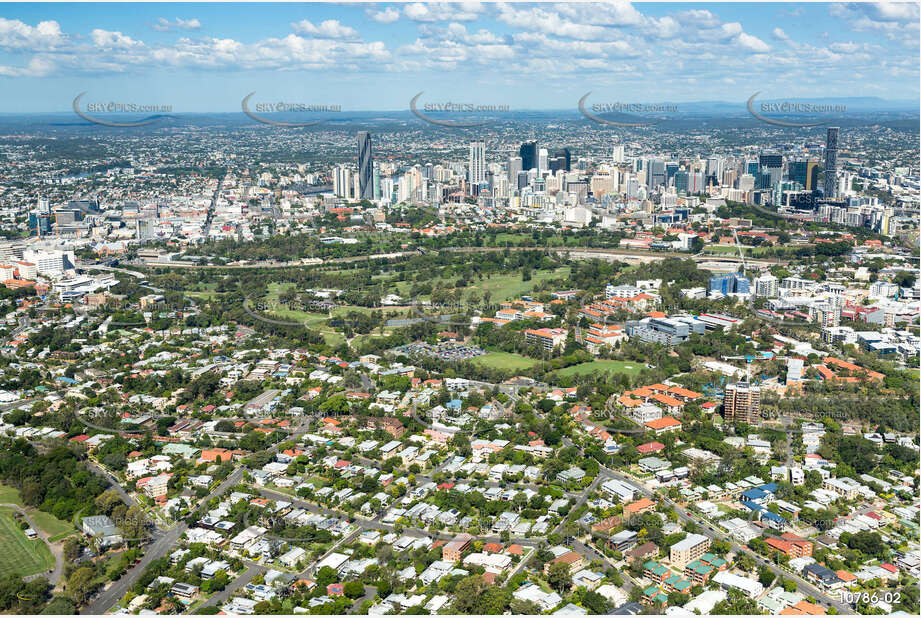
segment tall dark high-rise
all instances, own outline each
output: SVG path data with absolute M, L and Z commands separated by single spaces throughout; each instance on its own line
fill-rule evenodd
M 528 171 L 537 167 L 538 159 L 538 150 L 536 141 L 523 143 L 520 147 L 519 153 L 522 160 L 522 170 Z
M 760 183 L 756 187 L 760 189 L 772 189 L 782 180 L 783 162 L 783 155 L 774 153 L 761 153 L 759 157 Z
M 807 191 L 814 191 L 817 187 L 818 163 L 816 160 L 800 160 L 789 163 L 789 179 L 798 183 Z
M 560 148 L 555 151 L 553 157 L 556 158 L 560 158 L 564 159 L 565 163 L 563 168 L 566 171 L 571 171 L 571 150 L 567 147 L 563 147 L 565 148 Z
M 358 134 L 358 153 L 359 199 L 373 199 L 373 170 L 372 147 L 370 133 L 361 130 Z
M 838 139 L 839 127 L 828 127 L 827 132 L 825 155 L 824 186 L 824 197 L 829 198 L 837 198 L 837 161 Z

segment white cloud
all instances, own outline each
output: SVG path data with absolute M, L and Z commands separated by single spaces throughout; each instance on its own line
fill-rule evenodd
M 369 9 L 366 10 L 366 15 L 375 22 L 386 24 L 394 23 L 399 20 L 400 12 L 397 8 L 391 7 L 386 7 L 385 9 L 380 11 Z
M 343 25 L 337 20 L 326 20 L 317 25 L 305 19 L 298 22 L 292 22 L 291 26 L 294 31 L 299 34 L 305 34 L 320 38 L 339 39 L 348 39 L 357 38 L 359 35 L 358 31 L 351 27 Z
M 50 50 L 63 45 L 67 43 L 67 37 L 62 32 L 59 24 L 55 21 L 40 21 L 35 28 L 18 20 L 11 20 L 0 18 L 0 48 L 40 50 Z
M 51 74 L 55 71 L 56 67 L 55 63 L 49 58 L 37 56 L 31 59 L 26 67 L 16 67 L 0 65 L 0 76 L 15 77 L 43 77 Z
M 876 4 L 866 3 L 834 4 L 829 10 L 832 15 L 842 18 L 853 31 L 881 33 L 891 40 L 897 40 L 910 47 L 917 47 L 919 42 L 919 20 L 921 16 L 919 12 L 919 4 L 915 2 L 885 2 Z
M 119 48 L 126 49 L 141 45 L 143 44 L 123 34 L 119 31 L 109 31 L 101 29 L 94 29 L 91 33 L 91 37 L 94 43 L 97 47 L 108 48 Z
M 790 37 L 785 33 L 785 31 L 780 28 L 774 28 L 772 33 L 774 37 L 779 40 L 789 41 Z
M 743 48 L 756 52 L 761 53 L 769 51 L 771 49 L 769 45 L 755 36 L 743 32 L 739 34 L 737 41 Z
M 201 22 L 196 18 L 185 20 L 178 18 L 173 22 L 161 17 L 151 26 L 155 31 L 165 32 L 173 30 L 184 30 L 188 31 L 201 29 Z
M 479 18 L 483 8 L 479 2 L 442 2 L 424 3 L 419 2 L 404 5 L 403 11 L 407 18 L 413 21 L 422 22 L 451 21 L 473 21 Z

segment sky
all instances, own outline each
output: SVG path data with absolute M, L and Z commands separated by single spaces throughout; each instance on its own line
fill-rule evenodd
M 453 3 L 251 4 L 247 3 L 153 4 L 87 4 L 65 3 L 0 4 L 0 113 L 68 111 L 78 93 L 87 92 L 82 102 L 171 106 L 171 112 L 239 112 L 242 98 L 255 91 L 254 101 L 341 106 L 342 110 L 407 110 L 412 96 L 424 91 L 423 100 L 488 105 L 508 105 L 510 110 L 575 108 L 579 97 L 592 90 L 592 100 L 637 103 L 708 101 L 741 102 L 759 90 L 762 98 L 877 97 L 890 100 L 919 100 L 919 3 L 846 4 L 836 3 L 613 3 Z

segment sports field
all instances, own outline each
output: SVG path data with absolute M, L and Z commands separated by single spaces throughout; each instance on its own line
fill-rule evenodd
M 562 376 L 579 375 L 586 375 L 598 372 L 625 373 L 631 375 L 638 374 L 644 367 L 643 363 L 628 361 L 606 360 L 596 360 L 589 362 L 570 366 L 560 370 L 557 373 Z
M 12 511 L 4 509 L 0 511 L 0 576 L 16 573 L 23 576 L 39 573 L 54 568 L 54 559 L 45 543 L 39 539 L 31 540 L 27 538 L 12 517 Z
M 470 360 L 475 364 L 505 370 L 519 370 L 528 369 L 539 363 L 539 360 L 528 358 L 517 354 L 498 351 L 490 352 L 485 355 L 476 357 Z

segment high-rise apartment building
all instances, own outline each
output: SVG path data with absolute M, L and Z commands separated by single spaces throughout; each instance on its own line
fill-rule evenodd
M 730 383 L 725 388 L 723 405 L 725 421 L 731 423 L 745 423 L 752 424 L 760 421 L 760 387 L 753 386 L 747 382 Z
M 358 198 L 370 200 L 374 199 L 373 180 L 373 168 L 372 147 L 370 133 L 361 130 L 358 134 Z
M 486 176 L 485 153 L 485 142 L 478 141 L 470 144 L 468 168 L 469 172 L 469 185 L 472 187 L 485 181 Z
M 839 127 L 828 127 L 827 132 L 825 155 L 824 186 L 824 196 L 827 198 L 837 198 L 837 161 L 838 139 Z

